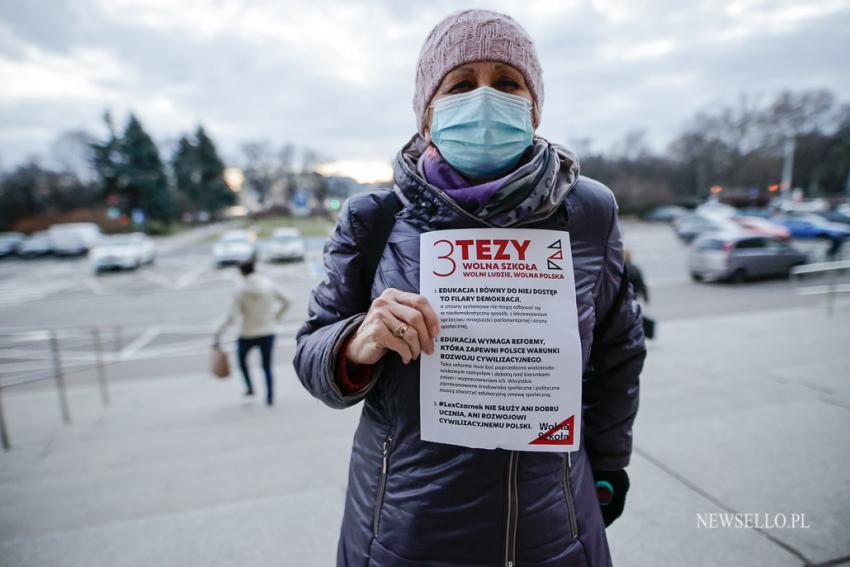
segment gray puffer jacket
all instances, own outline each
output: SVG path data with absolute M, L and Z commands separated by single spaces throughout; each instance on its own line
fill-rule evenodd
M 544 567 L 605 566 L 611 561 L 591 470 L 619 470 L 628 465 L 632 443 L 632 424 L 638 408 L 638 383 L 645 352 L 640 313 L 630 289 L 623 300 L 616 302 L 623 269 L 623 254 L 614 196 L 603 184 L 578 176 L 552 216 L 522 227 L 564 230 L 570 234 L 583 362 L 583 426 L 580 450 L 570 454 L 471 449 L 420 440 L 419 361 L 406 365 L 391 351 L 375 366 L 371 383 L 355 395 L 344 395 L 334 380 L 340 345 L 361 323 L 373 299 L 388 287 L 410 292 L 419 291 L 419 235 L 426 231 L 487 227 L 418 175 L 414 164 L 425 145 L 417 136 L 398 155 L 395 165 L 395 190 L 402 203 L 374 274 L 365 273 L 376 250 L 375 228 L 387 224 L 388 192 L 362 194 L 347 200 L 325 249 L 326 278 L 312 293 L 308 319 L 298 333 L 295 368 L 300 380 L 313 395 L 331 407 L 340 409 L 364 401 L 359 425 L 354 435 L 346 502 L 338 551 L 338 565 L 351 567 L 500 566 Z

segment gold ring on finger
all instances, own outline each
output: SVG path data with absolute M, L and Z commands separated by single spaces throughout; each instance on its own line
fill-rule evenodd
M 402 323 L 393 331 L 393 335 L 399 338 L 401 338 L 407 333 L 408 329 L 408 325 L 404 323 Z

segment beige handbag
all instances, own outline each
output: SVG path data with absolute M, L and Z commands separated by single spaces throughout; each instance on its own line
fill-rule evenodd
M 220 379 L 224 379 L 230 377 L 230 368 L 227 354 L 217 345 L 213 346 L 211 361 L 211 370 L 214 375 Z

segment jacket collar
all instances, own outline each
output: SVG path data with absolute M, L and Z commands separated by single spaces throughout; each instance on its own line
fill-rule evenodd
M 436 229 L 460 228 L 480 228 L 493 226 L 463 209 L 442 191 L 426 181 L 418 171 L 417 162 L 429 145 L 418 132 L 406 143 L 398 153 L 393 163 L 394 181 L 394 190 L 405 205 L 405 215 L 420 218 Z M 563 183 L 565 188 L 559 190 L 554 196 L 558 204 L 562 203 L 579 179 L 579 165 L 576 156 L 568 149 L 551 143 L 540 137 L 534 139 L 546 142 L 560 161 L 560 174 L 548 182 Z

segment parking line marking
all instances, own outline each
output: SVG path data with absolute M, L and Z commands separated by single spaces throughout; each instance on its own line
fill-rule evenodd
M 85 280 L 86 285 L 97 295 L 103 295 L 107 292 L 98 280 L 94 277 L 90 277 Z
M 146 349 L 138 353 L 133 359 L 138 360 L 156 358 L 178 355 L 187 355 L 201 353 L 211 349 L 211 342 L 207 339 L 200 339 L 172 345 L 168 345 Z M 295 346 L 295 338 L 284 338 L 275 341 L 275 348 L 283 346 Z
M 143 278 L 156 285 L 169 289 L 173 290 L 177 289 L 173 283 L 168 279 L 157 274 L 153 272 L 146 271 L 142 271 L 140 274 L 142 278 Z
M 128 359 L 136 355 L 137 352 L 143 348 L 155 338 L 160 332 L 160 328 L 157 326 L 153 326 L 140 335 L 140 336 L 124 348 L 120 353 L 118 358 L 122 360 Z
M 207 266 L 203 265 L 182 275 L 176 282 L 175 289 L 184 289 L 188 286 L 195 282 L 197 278 L 208 270 Z

